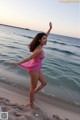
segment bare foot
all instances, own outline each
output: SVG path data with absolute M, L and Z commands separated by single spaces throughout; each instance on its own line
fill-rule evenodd
M 31 108 L 35 109 L 40 108 L 38 106 L 33 104 L 32 106 L 31 104 Z
M 37 105 L 28 103 L 27 106 L 28 107 L 35 109 L 39 108 Z

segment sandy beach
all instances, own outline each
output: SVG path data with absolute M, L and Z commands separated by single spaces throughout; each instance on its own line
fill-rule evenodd
M 26 106 L 28 102 L 29 91 L 27 90 L 21 89 L 14 86 L 12 86 L 2 82 L 0 82 L 0 111 L 1 109 L 4 113 L 5 112 L 7 111 L 9 115 L 8 114 L 9 120 L 80 120 L 80 107 L 75 106 L 68 103 L 62 102 L 64 101 L 57 100 L 47 96 L 40 93 L 36 95 L 36 99 L 35 104 L 40 108 L 34 109 L 33 109 L 26 107 Z

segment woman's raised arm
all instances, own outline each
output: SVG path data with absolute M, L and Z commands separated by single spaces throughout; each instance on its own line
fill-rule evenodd
M 48 38 L 48 36 L 52 28 L 52 24 L 53 23 L 49 22 L 49 28 L 46 34 Z

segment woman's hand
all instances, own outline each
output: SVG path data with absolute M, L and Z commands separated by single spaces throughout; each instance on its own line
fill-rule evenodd
M 50 21 L 49 24 L 50 29 L 52 29 L 52 23 Z
M 14 62 L 10 64 L 14 66 L 16 67 L 20 64 L 18 62 Z

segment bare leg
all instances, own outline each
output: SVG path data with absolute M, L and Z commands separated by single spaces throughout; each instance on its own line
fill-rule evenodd
M 40 90 L 47 84 L 44 76 L 42 72 L 40 72 L 39 75 L 39 80 L 41 83 L 36 87 L 34 92 L 36 93 L 37 92 Z
M 35 91 L 34 94 L 33 100 L 36 101 L 35 98 Z M 34 90 L 35 88 L 36 90 L 37 85 L 36 83 Z M 38 83 L 38 82 L 37 81 L 37 83 Z
M 37 72 L 31 72 L 29 73 L 31 78 L 30 91 L 30 103 L 28 105 L 31 107 L 35 107 L 33 102 L 34 98 L 35 88 L 37 84 L 39 76 L 39 73 Z

